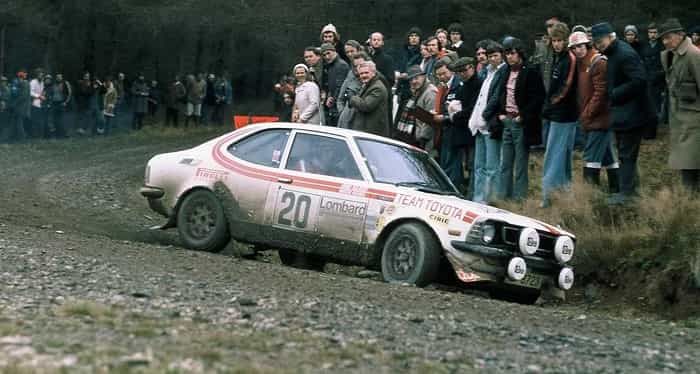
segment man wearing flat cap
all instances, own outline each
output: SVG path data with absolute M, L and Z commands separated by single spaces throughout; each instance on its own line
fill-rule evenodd
M 617 142 L 618 153 L 620 165 L 619 172 L 619 193 L 612 194 L 607 201 L 610 205 L 623 205 L 632 201 L 637 195 L 638 182 L 637 163 L 641 141 L 647 126 L 652 126 L 657 119 L 647 94 L 646 73 L 640 57 L 629 44 L 622 42 L 618 40 L 611 24 L 604 22 L 596 24 L 592 27 L 592 37 L 596 48 L 608 58 L 607 72 L 608 94 L 610 102 L 611 118 L 610 128 L 614 131 Z
M 700 121 L 700 49 L 694 46 L 677 19 L 671 18 L 660 25 L 660 37 L 666 49 L 662 54 L 661 61 L 665 72 L 669 95 L 670 156 L 668 165 L 673 169 L 680 170 L 683 186 L 696 193 L 700 191 L 700 129 L 697 125 Z

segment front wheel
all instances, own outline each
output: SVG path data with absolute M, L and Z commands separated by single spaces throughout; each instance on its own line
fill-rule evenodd
M 441 247 L 428 228 L 418 223 L 407 223 L 399 226 L 390 234 L 384 246 L 381 261 L 382 274 L 385 281 L 392 282 L 408 283 L 421 287 L 428 285 L 435 279 L 439 268 L 441 256 Z
M 179 234 L 185 246 L 190 249 L 202 251 L 215 252 L 223 250 L 230 240 L 230 235 L 227 220 L 222 206 L 214 194 L 207 190 L 196 190 L 185 197 L 179 209 L 177 216 L 177 225 Z

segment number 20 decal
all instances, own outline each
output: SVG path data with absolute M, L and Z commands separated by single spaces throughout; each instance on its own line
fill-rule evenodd
M 285 192 L 282 196 L 281 203 L 286 206 L 280 210 L 278 220 L 279 224 L 288 226 L 292 226 L 303 229 L 308 225 L 308 221 L 311 204 L 311 197 L 304 195 L 300 195 L 297 197 L 293 192 Z

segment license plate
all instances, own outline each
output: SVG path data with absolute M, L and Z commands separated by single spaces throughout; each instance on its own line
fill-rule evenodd
M 541 286 L 543 281 L 542 277 L 536 274 L 531 273 L 527 273 L 523 279 L 519 281 L 509 280 L 511 279 L 506 278 L 504 282 L 510 284 L 528 288 L 532 288 L 539 289 Z

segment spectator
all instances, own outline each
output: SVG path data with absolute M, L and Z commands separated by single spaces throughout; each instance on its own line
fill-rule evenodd
M 470 54 L 462 38 L 464 33 L 462 25 L 459 23 L 451 23 L 448 28 L 450 44 L 451 44 L 451 49 L 457 53 L 458 57 L 466 57 Z
M 377 69 L 384 77 L 388 81 L 389 85 L 388 89 L 394 86 L 395 78 L 395 64 L 393 58 L 388 54 L 384 52 L 384 35 L 378 32 L 375 32 L 370 35 L 370 44 L 372 48 L 372 57 Z
M 610 122 L 610 110 L 607 86 L 607 58 L 594 49 L 585 32 L 574 32 L 569 38 L 568 48 L 573 52 L 577 60 L 577 102 L 579 121 L 588 135 L 583 157 L 585 164 L 583 171 L 583 176 L 585 181 L 594 185 L 599 185 L 601 168 L 605 167 L 607 171 L 610 194 L 619 192 L 618 179 L 618 172 L 619 164 L 615 161 L 612 149 L 612 140 L 609 128 Z
M 148 101 L 150 90 L 143 73 L 139 73 L 136 81 L 132 84 L 131 91 L 133 98 L 132 102 L 133 106 L 134 116 L 132 124 L 132 130 L 140 130 L 143 126 L 143 120 L 148 110 Z
M 435 64 L 444 57 L 448 57 L 450 60 L 448 64 L 456 60 L 457 58 L 457 54 L 451 51 L 446 50 L 444 46 L 436 36 L 431 36 L 426 39 L 426 45 L 431 57 L 430 58 L 425 67 L 426 74 L 428 78 L 431 82 L 437 86 L 440 80 L 436 77 L 434 69 Z
M 572 169 L 574 145 L 577 126 L 576 79 L 576 58 L 568 49 L 569 27 L 563 23 L 556 23 L 550 32 L 551 42 L 554 53 L 550 81 L 550 85 L 543 111 L 543 117 L 549 121 L 549 131 L 545 150 L 542 187 L 543 198 L 541 207 L 548 207 L 550 203 L 550 195 L 554 190 L 568 188 L 572 180 Z
M 119 115 L 116 122 L 113 127 L 121 127 L 125 128 L 130 125 L 129 120 L 131 115 L 130 102 L 130 88 L 126 79 L 126 74 L 119 72 L 116 81 L 113 82 L 117 91 L 118 97 L 118 102 L 115 113 L 119 113 Z
M 389 116 L 388 99 L 388 92 L 384 83 L 381 82 L 377 74 L 377 68 L 374 62 L 368 61 L 358 65 L 358 73 L 363 85 L 361 92 L 357 96 L 353 96 L 349 102 L 349 106 L 355 109 L 355 113 L 352 124 L 352 129 L 371 133 L 382 136 L 389 136 L 390 130 L 388 120 Z
M 156 122 L 156 118 L 158 110 L 162 101 L 162 92 L 158 83 L 155 79 L 150 82 L 149 94 L 148 99 L 148 113 L 152 120 Z
M 365 52 L 364 48 L 358 41 L 354 40 L 349 40 L 345 42 L 344 49 L 348 64 L 350 65 L 352 64 L 352 60 L 356 54 L 361 52 Z
M 634 25 L 626 25 L 624 31 L 625 41 L 638 53 L 640 52 L 641 44 L 638 38 L 638 28 Z
M 364 52 L 360 52 L 354 55 L 352 60 L 353 68 L 348 73 L 340 89 L 338 96 L 337 105 L 339 113 L 338 127 L 343 128 L 351 128 L 352 120 L 355 110 L 348 106 L 348 102 L 351 97 L 358 95 L 362 88 L 362 82 L 361 82 L 356 68 L 362 63 L 370 60 L 369 56 Z
M 202 105 L 202 115 L 201 113 L 202 124 L 206 126 L 214 119 L 217 99 L 215 90 L 215 86 L 216 78 L 215 74 L 201 74 L 202 76 L 206 76 L 205 85 L 205 96 Z
M 27 80 L 27 73 L 25 69 L 21 69 L 17 74 L 16 88 L 16 92 L 13 105 L 14 119 L 15 119 L 14 128 L 10 140 L 13 142 L 21 142 L 25 140 L 27 136 L 27 132 L 25 128 L 29 121 L 30 117 L 32 102 L 31 91 L 29 83 Z
M 406 43 L 400 49 L 396 60 L 397 64 L 396 69 L 399 73 L 396 77 L 398 82 L 397 87 L 397 93 L 399 97 L 399 102 L 403 105 L 412 95 L 407 72 L 409 67 L 420 64 L 422 57 L 420 52 L 421 46 L 421 33 L 420 29 L 416 27 L 409 28 L 406 38 L 407 38 Z
M 8 79 L 4 75 L 0 77 L 0 142 L 6 141 L 9 133 L 11 122 L 10 108 L 11 92 Z
M 700 50 L 694 47 L 677 19 L 673 18 L 663 23 L 660 28 L 660 36 L 666 49 L 663 53 L 661 58 L 669 89 L 670 111 L 670 149 L 669 166 L 673 169 L 680 170 L 683 184 L 686 188 L 695 193 L 700 192 L 700 129 L 697 125 L 700 121 Z
M 96 93 L 92 82 L 90 72 L 85 72 L 82 79 L 77 82 L 77 90 L 75 98 L 77 107 L 78 127 L 77 132 L 81 135 L 87 134 L 87 128 L 93 128 L 96 119 L 94 116 L 94 102 Z
M 421 70 L 426 71 L 426 68 L 431 61 L 432 56 L 431 55 L 428 48 L 426 40 L 422 40 L 421 42 L 420 49 L 420 53 L 421 59 L 419 65 L 421 69 Z
M 469 120 L 469 127 L 475 138 L 474 173 L 474 182 L 472 186 L 473 196 L 473 201 L 486 204 L 499 194 L 497 174 L 500 163 L 501 139 L 496 123 L 489 123 L 497 121 L 495 110 L 495 100 L 490 99 L 498 97 L 498 88 L 500 87 L 505 64 L 502 55 L 502 46 L 496 42 L 491 42 L 487 47 L 487 55 L 490 63 L 486 68 L 487 73 L 481 87 L 472 113 Z M 494 108 L 490 114 L 487 109 L 490 103 Z
M 460 93 L 461 111 L 454 110 L 452 121 L 458 130 L 457 137 L 463 144 L 465 163 L 466 168 L 469 178 L 469 182 L 465 184 L 465 195 L 471 199 L 473 181 L 474 179 L 474 168 L 475 138 L 469 130 L 469 120 L 474 109 L 481 87 L 481 82 L 476 73 L 476 60 L 471 57 L 464 57 L 459 59 L 450 65 L 450 69 L 460 76 L 462 83 Z
M 30 89 L 32 101 L 31 105 L 30 122 L 29 136 L 33 138 L 39 138 L 44 136 L 45 132 L 47 118 L 46 111 L 46 99 L 44 89 L 45 84 L 44 79 L 45 75 L 42 69 L 36 68 L 34 73 L 34 77 L 30 83 Z
M 328 24 L 322 28 L 320 39 L 320 44 L 329 43 L 334 47 L 338 56 L 347 63 L 349 61 L 344 49 L 345 43 L 341 42 L 340 34 L 338 32 L 336 28 L 333 24 Z
M 307 47 L 304 52 L 304 61 L 310 72 L 311 77 L 311 81 L 316 82 L 319 87 L 323 87 L 323 80 L 322 82 L 323 74 L 323 65 L 321 53 L 320 48 L 312 47 Z
M 50 115 L 54 128 L 54 133 L 57 138 L 65 138 L 67 134 L 65 123 L 66 115 L 72 100 L 72 87 L 68 82 L 64 80 L 63 74 L 57 72 L 55 82 L 48 91 L 47 99 L 50 104 Z
M 224 121 L 225 115 L 228 99 L 227 100 L 228 94 L 227 80 L 222 76 L 217 76 L 214 87 L 215 89 L 215 101 L 214 112 L 212 116 L 212 119 L 215 124 L 219 126 L 224 126 Z
M 608 204 L 619 205 L 628 203 L 636 196 L 638 183 L 637 162 L 640 145 L 645 126 L 651 121 L 656 120 L 648 105 L 648 99 L 646 91 L 646 75 L 641 60 L 636 52 L 626 43 L 618 41 L 610 23 L 600 23 L 593 26 L 592 31 L 593 38 L 596 48 L 608 57 L 607 74 L 608 94 L 611 105 L 611 128 L 615 133 L 620 164 L 619 177 L 620 193 L 612 195 L 608 200 Z
M 554 61 L 554 51 L 551 42 L 551 32 L 554 28 L 554 24 L 561 23 L 557 17 L 552 17 L 545 22 L 546 29 L 546 33 L 542 35 L 541 39 L 537 39 L 535 42 L 535 53 L 531 60 L 531 64 L 539 67 L 540 73 L 543 79 L 545 90 L 548 94 L 552 72 L 552 65 Z M 550 121 L 543 117 L 542 132 L 542 145 L 536 148 L 542 148 L 546 147 L 550 125 Z
M 322 56 L 325 62 L 324 69 L 324 81 L 326 84 L 325 90 L 327 94 L 323 106 L 325 113 L 326 125 L 336 127 L 337 125 L 339 114 L 337 103 L 338 96 L 342 85 L 350 70 L 348 64 L 339 57 L 333 45 L 329 43 L 325 43 L 321 46 Z
M 293 70 L 294 75 L 297 80 L 295 92 L 295 97 L 294 112 L 291 119 L 295 122 L 310 124 L 320 124 L 320 107 L 319 102 L 320 98 L 320 94 L 318 86 L 310 80 L 310 70 L 306 65 L 300 64 L 296 64 Z
M 460 122 L 453 122 L 454 117 L 449 114 L 462 111 L 461 92 L 462 83 L 460 77 L 449 69 L 450 59 L 444 58 L 436 63 L 434 69 L 440 83 L 435 101 L 435 111 L 434 120 L 440 130 L 440 143 L 439 160 L 440 165 L 455 186 L 462 188 L 464 180 L 462 163 L 464 158 L 464 147 L 468 141 L 465 127 L 459 126 Z
M 487 69 L 485 69 L 488 65 L 488 59 L 487 55 L 486 50 L 489 44 L 494 41 L 487 39 L 486 40 L 482 40 L 476 43 L 475 48 L 475 55 L 477 64 L 476 66 L 476 70 L 479 79 L 483 81 L 487 74 Z
M 527 196 L 528 191 L 529 145 L 541 144 L 541 111 L 545 96 L 543 81 L 538 69 L 527 64 L 527 58 L 524 44 L 518 38 L 508 38 L 503 45 L 507 65 L 504 69 L 504 78 L 499 89 L 498 108 L 498 118 L 503 124 L 503 131 L 499 172 L 500 179 L 499 183 L 503 199 L 524 200 Z
M 187 77 L 187 95 L 186 114 L 185 127 L 188 127 L 189 121 L 192 119 L 196 126 L 200 124 L 202 112 L 202 102 L 206 92 L 206 83 L 201 75 L 196 78 L 192 74 Z
M 700 47 L 700 26 L 693 26 L 689 31 L 692 44 L 696 46 L 696 47 Z
M 104 129 L 103 134 L 106 136 L 111 135 L 114 121 L 116 114 L 116 107 L 118 102 L 119 96 L 112 78 L 111 76 L 106 76 L 103 89 L 104 90 L 103 103 L 103 113 L 105 121 Z
M 181 81 L 179 75 L 176 75 L 168 87 L 165 97 L 166 113 L 165 126 L 173 125 L 175 127 L 179 127 L 179 115 L 183 110 L 183 105 L 186 102 L 187 92 L 185 87 Z
M 428 81 L 424 72 L 418 65 L 410 66 L 407 72 L 407 79 L 410 85 L 411 97 L 403 108 L 397 124 L 397 132 L 399 139 L 413 145 L 420 147 L 430 154 L 434 154 L 434 133 L 433 124 L 424 122 L 415 117 L 413 113 L 416 107 L 428 112 L 434 110 L 437 88 Z
M 443 28 L 439 28 L 435 31 L 435 35 L 440 42 L 444 49 L 449 51 L 454 52 L 454 51 L 450 49 L 451 47 L 449 36 L 449 34 L 447 30 Z
M 645 68 L 647 79 L 647 85 L 649 98 L 658 119 L 658 120 L 651 125 L 657 125 L 662 118 L 662 106 L 664 99 L 663 94 L 665 90 L 665 79 L 660 57 L 661 53 L 664 49 L 662 44 L 658 39 L 658 29 L 655 23 L 650 23 L 647 28 L 648 40 L 641 45 L 639 53 Z M 646 130 L 645 139 L 655 139 L 657 126 L 650 126 Z
M 280 122 L 292 122 L 292 116 L 294 105 L 294 95 L 288 92 L 284 92 L 282 95 L 282 108 L 280 112 Z

